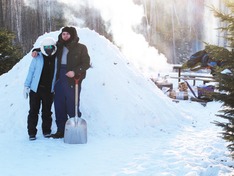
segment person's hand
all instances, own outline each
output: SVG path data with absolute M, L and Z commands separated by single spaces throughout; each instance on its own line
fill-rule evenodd
M 66 74 L 67 77 L 72 78 L 75 76 L 75 72 L 73 71 L 68 71 Z
M 33 51 L 31 55 L 31 56 L 35 58 L 35 56 L 36 58 L 38 54 L 37 51 Z
M 23 94 L 25 99 L 27 99 L 30 91 L 30 88 L 28 87 L 24 87 Z

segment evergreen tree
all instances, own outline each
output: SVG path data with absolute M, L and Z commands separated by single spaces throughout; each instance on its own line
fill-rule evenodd
M 226 0 L 225 3 L 230 10 L 231 13 L 227 14 L 224 14 L 217 10 L 212 8 L 216 17 L 220 19 L 223 25 L 219 29 L 224 33 L 224 37 L 227 42 L 226 48 L 218 46 L 210 45 L 206 45 L 206 50 L 212 58 L 216 58 L 216 61 L 222 62 L 221 66 L 215 69 L 215 78 L 219 84 L 218 87 L 219 92 L 214 94 L 214 99 L 218 101 L 222 102 L 222 108 L 217 115 L 222 118 L 225 122 L 214 121 L 214 123 L 218 126 L 222 128 L 222 138 L 229 142 L 228 148 L 231 153 L 234 159 L 234 74 L 234 17 L 234 2 L 230 0 Z
M 0 75 L 8 71 L 22 58 L 22 54 L 20 48 L 14 45 L 13 42 L 12 42 L 15 37 L 13 33 L 8 31 L 4 29 L 0 29 Z

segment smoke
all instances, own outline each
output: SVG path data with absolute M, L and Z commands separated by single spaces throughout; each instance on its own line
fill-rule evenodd
M 164 20 L 165 13 L 168 17 L 173 11 L 174 15 L 173 20 L 178 23 L 188 23 L 188 25 L 191 29 L 191 33 L 187 35 L 193 36 L 195 33 L 194 43 L 196 43 L 196 50 L 203 48 L 203 41 L 214 44 L 220 43 L 220 38 L 219 41 L 217 36 L 221 34 L 215 29 L 218 25 L 218 23 L 210 9 L 206 6 L 204 11 L 204 4 L 209 5 L 215 4 L 216 7 L 220 7 L 221 0 L 201 0 L 197 1 L 191 0 L 184 0 L 176 1 L 166 0 L 162 1 L 158 0 L 150 0 L 152 7 L 149 12 L 144 12 L 144 8 L 148 0 L 78 0 L 80 1 L 72 0 L 47 0 L 42 2 L 54 9 L 58 9 L 52 5 L 54 1 L 62 4 L 63 11 L 67 20 L 67 25 L 70 25 L 80 27 L 86 27 L 85 24 L 84 17 L 80 18 L 77 16 L 88 9 L 98 9 L 103 19 L 106 23 L 106 27 L 113 35 L 114 43 L 121 49 L 122 53 L 126 56 L 130 63 L 134 64 L 143 74 L 148 76 L 157 75 L 158 72 L 168 71 L 171 67 L 167 62 L 167 58 L 163 55 L 158 53 L 158 50 L 149 46 L 143 35 L 135 32 L 136 30 L 140 28 L 147 32 L 148 28 L 144 29 L 146 26 L 140 26 L 143 19 L 145 20 L 145 24 L 153 25 L 152 20 L 159 20 L 159 23 L 155 23 L 155 25 L 160 24 L 160 20 Z M 28 5 L 32 6 L 35 4 L 36 0 L 24 0 Z M 144 13 L 150 14 L 150 18 L 146 19 Z M 89 15 L 89 22 L 96 19 Z M 165 32 L 169 32 L 172 29 L 165 27 Z M 142 5 L 136 4 L 132 1 L 144 3 Z M 182 5 L 186 5 L 185 9 L 181 10 Z M 162 15 L 158 9 L 163 9 L 163 14 Z M 198 29 L 197 33 L 193 32 L 194 28 Z M 151 27 L 156 29 L 156 25 Z M 201 11 L 203 13 L 197 13 Z M 172 20 L 171 18 L 166 20 Z M 157 35 L 153 36 L 157 38 Z M 173 35 L 174 37 L 174 30 Z
M 163 55 L 158 53 L 158 51 L 154 48 L 149 46 L 145 39 L 142 35 L 138 34 L 133 30 L 136 26 L 140 24 L 144 13 L 143 6 L 134 4 L 132 0 L 85 0 L 81 1 L 67 0 L 57 0 L 60 2 L 66 4 L 67 8 L 63 11 L 68 16 L 67 20 L 69 20 L 68 25 L 72 25 L 77 24 L 79 27 L 81 23 L 79 19 L 73 19 L 70 9 L 78 11 L 80 7 L 85 5 L 91 7 L 93 7 L 99 10 L 102 16 L 103 20 L 110 23 L 109 27 L 113 34 L 113 39 L 116 44 L 121 48 L 122 53 L 126 56 L 130 63 L 134 64 L 143 74 L 149 77 L 155 75 L 159 72 L 165 71 L 169 69 L 169 65 L 167 63 L 167 58 Z
M 217 29 L 218 25 L 219 27 L 221 23 L 220 23 L 219 19 L 214 17 L 214 13 L 211 9 L 211 7 L 215 7 L 214 8 L 219 10 L 225 13 L 225 6 L 223 2 L 219 0 L 205 0 L 205 20 L 205 41 L 211 44 L 225 46 L 224 41 L 224 40 L 221 36 L 220 30 Z
M 208 6 L 212 6 L 211 5 L 209 1 L 210 0 L 206 0 L 207 5 L 205 9 L 205 22 L 206 26 L 205 33 L 206 38 L 205 40 L 212 44 L 217 44 L 217 31 L 214 30 L 217 25 L 216 24 L 218 23 L 217 19 L 213 18 L 214 15 L 212 13 Z M 212 35 L 209 35 L 209 33 L 212 33 Z

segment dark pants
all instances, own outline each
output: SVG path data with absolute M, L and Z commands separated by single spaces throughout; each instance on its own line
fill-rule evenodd
M 67 71 L 65 66 L 61 66 L 60 72 L 59 76 L 60 74 L 59 80 L 56 82 L 55 87 L 55 92 L 54 103 L 56 119 L 57 131 L 63 133 L 64 133 L 65 128 L 65 124 L 68 118 L 76 116 L 75 115 L 75 87 L 70 85 L 69 85 L 67 76 L 65 75 Z M 81 86 L 82 80 L 80 80 L 78 86 L 79 91 L 78 92 L 78 105 L 77 110 L 78 114 L 80 113 L 79 109 L 80 99 Z
M 41 112 L 42 116 L 42 130 L 43 134 L 50 134 L 51 132 L 52 119 L 51 115 L 52 115 L 51 109 L 53 101 L 53 93 L 43 88 L 39 87 L 37 93 L 30 91 L 29 98 L 30 96 L 30 102 L 29 100 L 30 106 L 30 108 L 27 123 L 28 121 L 28 127 L 27 125 L 29 135 L 36 135 L 37 133 L 37 128 L 36 128 L 38 121 L 38 116 L 40 108 L 41 103 L 42 104 L 42 108 Z

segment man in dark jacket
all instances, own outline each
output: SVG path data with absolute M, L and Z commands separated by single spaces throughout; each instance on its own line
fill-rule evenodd
M 58 37 L 57 48 L 58 69 L 56 77 L 57 81 L 55 85 L 55 93 L 54 102 L 56 118 L 57 129 L 56 133 L 51 136 L 54 138 L 63 138 L 64 134 L 65 124 L 69 116 L 70 117 L 75 117 L 75 92 L 74 79 L 75 77 L 79 78 L 79 82 L 78 86 L 79 90 L 78 95 L 78 116 L 81 117 L 81 113 L 79 107 L 81 87 L 82 82 L 86 75 L 86 71 L 90 66 L 90 58 L 88 52 L 87 47 L 79 42 L 79 37 L 78 37 L 76 29 L 72 27 L 64 27 L 61 33 Z

